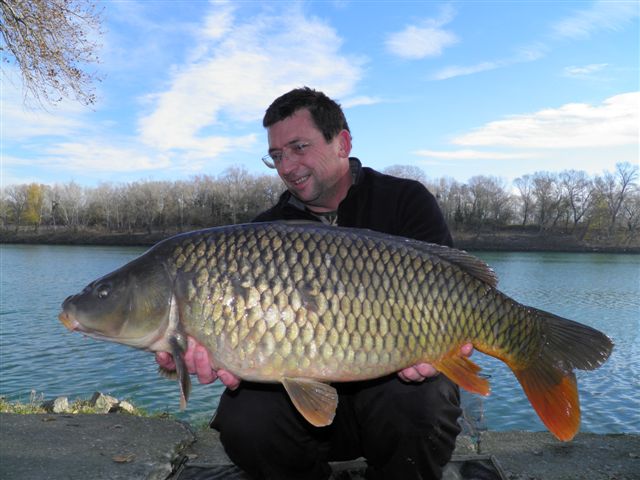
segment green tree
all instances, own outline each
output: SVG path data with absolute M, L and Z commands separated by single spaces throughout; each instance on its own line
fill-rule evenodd
M 56 103 L 65 98 L 73 97 L 84 105 L 94 104 L 96 100 L 94 82 L 99 80 L 96 74 L 87 72 L 85 67 L 98 62 L 97 51 L 99 46 L 95 40 L 100 32 L 101 14 L 96 8 L 95 4 L 87 0 L 0 0 L 0 24 L 2 63 L 16 64 L 21 75 L 26 98 L 31 96 L 40 103 Z

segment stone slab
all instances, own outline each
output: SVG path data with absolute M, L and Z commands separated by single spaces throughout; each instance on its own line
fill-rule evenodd
M 175 478 L 174 470 L 182 459 L 187 458 L 189 463 L 218 467 L 222 470 L 233 468 L 220 443 L 217 432 L 209 429 L 193 430 L 189 425 L 170 419 L 136 417 L 124 414 L 90 415 L 47 414 L 39 415 L 20 415 L 1 413 L 0 418 L 0 479 L 41 480 L 107 479 L 112 480 L 165 480 Z M 499 466 L 504 478 L 510 480 L 640 480 L 640 434 L 579 434 L 572 442 L 560 442 L 546 432 L 483 432 L 476 443 L 466 436 L 459 437 L 454 455 L 458 466 L 465 460 L 487 458 Z M 356 462 L 333 466 L 336 474 L 348 470 L 356 472 L 363 463 Z M 454 480 L 480 477 L 459 476 L 460 469 L 450 468 L 445 473 L 445 480 Z M 237 479 L 244 477 L 235 469 Z M 348 473 L 350 479 L 359 478 Z
M 640 436 L 633 434 L 606 434 L 580 433 L 571 442 L 562 442 L 556 439 L 548 432 L 482 432 L 479 453 L 490 454 L 496 457 L 509 480 L 640 480 Z
M 57 479 L 78 480 L 94 479 L 127 480 L 136 479 L 165 480 L 172 472 L 172 464 L 183 450 L 196 439 L 188 425 L 179 422 L 156 418 L 145 418 L 119 414 L 99 415 L 86 415 L 44 414 L 22 415 L 2 413 L 0 417 L 0 478 L 27 480 Z

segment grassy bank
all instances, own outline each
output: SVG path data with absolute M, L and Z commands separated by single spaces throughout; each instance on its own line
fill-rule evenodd
M 66 397 L 57 397 L 59 398 L 46 401 L 43 395 L 32 391 L 29 396 L 28 400 L 23 402 L 19 400 L 11 401 L 0 395 L 0 413 L 29 414 L 61 413 L 70 414 L 104 414 L 114 412 L 123 413 L 138 416 L 149 417 L 166 416 L 166 414 L 151 414 L 145 410 L 137 407 L 128 401 L 121 401 L 103 394 L 97 392 L 92 399 L 76 399 L 70 403 Z M 58 407 L 63 403 L 63 408 Z M 64 402 L 57 402 L 62 399 Z
M 456 247 L 467 250 L 518 251 L 594 252 L 623 253 L 640 253 L 640 239 L 629 240 L 624 234 L 608 238 L 590 238 L 580 239 L 573 235 L 560 232 L 540 232 L 530 229 L 504 228 L 506 229 L 480 232 L 460 231 L 452 231 Z M 64 229 L 40 229 L 37 233 L 30 229 L 17 231 L 11 230 L 0 230 L 0 243 L 31 244 L 90 245 L 139 246 L 150 246 L 165 238 L 178 233 L 174 231 L 146 233 L 141 232 L 123 233 L 115 233 L 86 229 L 75 231 Z

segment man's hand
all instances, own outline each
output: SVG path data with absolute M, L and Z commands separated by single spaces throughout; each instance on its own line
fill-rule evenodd
M 404 381 L 409 382 L 422 382 L 427 378 L 435 376 L 439 373 L 433 365 L 426 363 L 421 363 L 404 369 L 398 372 L 398 376 Z M 462 346 L 460 352 L 462 356 L 469 357 L 473 352 L 473 346 L 470 342 Z
M 184 358 L 185 364 L 190 374 L 196 374 L 200 383 L 205 384 L 213 383 L 218 378 L 229 390 L 234 390 L 240 385 L 240 379 L 224 369 L 214 370 L 211 363 L 207 349 L 191 337 L 188 337 L 188 346 Z M 156 352 L 156 360 L 160 367 L 171 371 L 176 369 L 175 363 L 173 357 L 167 352 Z

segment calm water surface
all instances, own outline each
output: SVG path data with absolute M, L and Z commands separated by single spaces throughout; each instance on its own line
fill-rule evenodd
M 50 399 L 61 395 L 85 399 L 98 390 L 122 399 L 130 399 L 137 405 L 150 411 L 167 411 L 191 422 L 205 422 L 215 410 L 222 388 L 219 384 L 202 386 L 195 384 L 187 410 L 180 413 L 177 383 L 158 377 L 152 354 L 114 344 L 92 340 L 67 331 L 57 319 L 61 301 L 96 278 L 115 269 L 143 252 L 144 248 L 124 247 L 41 246 L 0 245 L 0 394 L 11 400 L 28 401 L 32 389 Z M 610 360 L 596 372 L 578 372 L 582 409 L 582 430 L 600 433 L 640 432 L 640 273 L 640 255 L 539 253 L 494 253 L 482 252 L 477 255 L 488 262 L 499 274 L 501 290 L 523 303 L 550 311 L 600 329 L 611 337 L 616 345 Z M 487 399 L 465 394 L 465 402 L 481 407 L 486 427 L 493 430 L 544 430 L 513 375 L 503 363 L 476 352 L 474 359 L 490 377 L 493 392 Z

